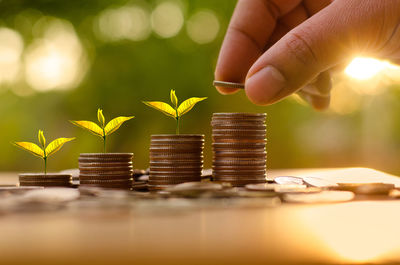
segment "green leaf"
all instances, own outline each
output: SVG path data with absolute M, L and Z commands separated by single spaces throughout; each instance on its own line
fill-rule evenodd
M 73 124 L 77 126 L 87 130 L 91 132 L 91 133 L 100 137 L 103 137 L 103 132 L 102 128 L 95 123 L 90 121 L 69 121 Z
M 176 112 L 169 104 L 162 102 L 157 102 L 155 101 L 151 102 L 147 102 L 143 101 L 144 104 L 160 111 L 166 115 L 172 117 L 176 119 Z
M 105 124 L 105 118 L 103 114 L 103 110 L 102 109 L 98 109 L 97 115 L 98 119 L 99 122 L 102 128 L 104 128 Z
M 207 99 L 207 97 L 197 98 L 199 97 L 192 97 L 194 98 L 190 98 L 181 103 L 179 107 L 178 108 L 178 115 L 179 117 L 185 114 L 193 108 L 195 104 L 203 100 Z
M 42 146 L 44 149 L 46 144 L 46 140 L 45 138 L 42 130 L 39 130 L 38 134 L 38 138 L 39 142 Z
M 44 153 L 42 149 L 37 145 L 33 143 L 29 142 L 15 142 L 14 145 L 22 149 L 31 153 L 32 154 L 41 158 L 44 158 Z
M 104 129 L 105 131 L 105 135 L 107 136 L 109 135 L 118 129 L 124 122 L 129 120 L 135 117 L 133 116 L 126 117 L 122 116 L 113 119 L 108 123 Z
M 59 138 L 53 141 L 47 146 L 45 150 L 46 152 L 46 156 L 48 157 L 56 152 L 61 149 L 62 146 L 67 142 L 71 141 L 75 139 L 75 137 L 71 138 Z
M 171 90 L 170 92 L 170 96 L 171 102 L 176 110 L 177 106 L 178 108 L 178 100 L 176 95 L 175 90 Z

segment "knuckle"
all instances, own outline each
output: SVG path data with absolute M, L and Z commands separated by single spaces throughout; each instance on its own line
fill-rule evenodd
M 304 37 L 303 38 L 301 34 L 300 34 L 292 32 L 288 33 L 288 41 L 286 42 L 287 50 L 290 54 L 292 56 L 303 65 L 315 65 L 318 61 L 316 54 L 313 49 L 309 42 L 305 39 L 308 39 Z

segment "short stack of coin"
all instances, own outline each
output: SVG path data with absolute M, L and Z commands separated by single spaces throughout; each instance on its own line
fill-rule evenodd
M 79 170 L 80 186 L 93 186 L 105 188 L 124 189 L 131 189 L 133 178 L 132 180 L 133 167 L 132 163 L 133 153 L 81 153 L 79 159 Z
M 203 166 L 204 135 L 151 135 L 150 154 L 149 190 L 161 190 L 174 185 L 186 182 L 201 181 L 201 174 Z
M 213 181 L 229 182 L 233 186 L 242 186 L 252 183 L 266 183 L 266 113 L 214 113 L 211 120 L 213 142 L 212 146 L 213 150 Z
M 71 175 L 69 174 L 53 173 L 44 174 L 40 173 L 22 173 L 24 174 L 19 174 L 19 185 L 22 186 L 33 186 L 54 187 L 71 187 Z

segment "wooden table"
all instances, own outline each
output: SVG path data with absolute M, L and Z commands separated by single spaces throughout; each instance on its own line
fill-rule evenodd
M 193 200 L 187 199 L 129 200 L 118 198 L 103 199 L 100 203 L 94 198 L 83 203 L 76 201 L 69 203 L 59 210 L 27 211 L 0 214 L 0 251 L 2 264 L 140 264 L 215 264 L 322 263 L 381 263 L 400 262 L 400 200 L 368 201 L 357 201 L 345 203 L 308 205 L 300 204 L 288 204 L 276 205 L 269 199 L 209 199 Z M 0 179 L 2 183 L 13 183 L 17 181 L 16 174 L 1 174 Z M 299 171 L 294 170 L 270 171 L 269 177 L 276 175 L 296 175 Z

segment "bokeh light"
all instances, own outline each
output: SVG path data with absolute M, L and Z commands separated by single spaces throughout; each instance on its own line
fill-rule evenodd
M 190 38 L 195 42 L 200 44 L 204 44 L 212 42 L 217 37 L 219 30 L 220 26 L 219 21 L 217 17 L 214 12 L 207 10 L 201 10 L 192 15 L 187 22 L 187 32 Z
M 20 73 L 21 63 L 21 55 L 23 51 L 24 47 L 23 39 L 19 33 L 14 30 L 8 28 L 2 27 L 0 30 L 0 83 L 7 83 L 9 84 L 15 82 L 18 78 Z
M 169 38 L 174 36 L 178 34 L 182 27 L 184 22 L 184 18 L 182 9 L 181 5 L 177 2 L 169 1 L 164 1 L 157 5 L 151 15 L 151 24 L 154 31 L 157 35 L 163 38 Z
M 105 41 L 116 41 L 126 39 L 134 41 L 139 41 L 147 39 L 151 32 L 150 21 L 150 15 L 147 9 L 143 7 L 135 5 L 129 5 L 116 8 L 110 8 L 103 11 L 95 21 L 95 32 L 99 38 Z
M 79 84 L 86 72 L 86 57 L 81 43 L 71 23 L 59 19 L 46 17 L 37 22 L 36 29 L 41 38 L 34 41 L 27 49 L 25 56 L 25 75 L 26 81 L 30 86 L 38 91 L 46 91 L 55 89 L 60 90 L 74 88 Z

